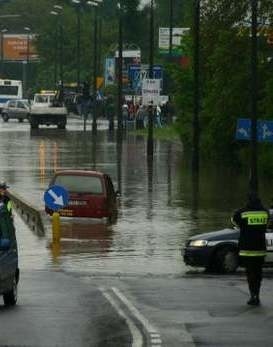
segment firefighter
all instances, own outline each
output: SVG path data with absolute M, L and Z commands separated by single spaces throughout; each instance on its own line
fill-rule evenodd
M 250 294 L 250 298 L 246 304 L 256 306 L 260 305 L 260 290 L 262 279 L 262 269 L 266 252 L 266 241 L 265 236 L 269 214 L 267 209 L 262 204 L 259 198 L 254 194 L 250 194 L 246 206 L 236 211 L 235 212 L 232 218 L 232 222 L 240 228 L 239 245 L 240 264 L 245 267 L 248 285 Z
M 0 181 L 0 210 L 4 205 L 6 208 L 11 217 L 12 215 L 12 203 L 9 197 L 8 196 L 7 192 L 7 188 L 9 188 L 6 183 L 5 181 Z

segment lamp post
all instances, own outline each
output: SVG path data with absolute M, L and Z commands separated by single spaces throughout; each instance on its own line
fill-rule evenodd
M 30 50 L 30 34 L 31 30 L 30 27 L 24 27 L 24 29 L 27 33 L 27 43 L 26 60 L 26 64 L 24 64 L 25 69 L 24 78 L 25 76 L 24 83 L 24 93 L 25 91 L 25 94 L 28 89 L 28 85 L 29 69 Z
M 59 5 L 54 5 L 55 10 L 50 12 L 50 14 L 51 14 L 58 17 L 58 26 L 59 36 L 58 34 L 59 40 L 59 86 L 58 84 L 59 92 L 59 101 L 62 102 L 63 100 L 63 78 L 64 80 L 63 73 L 63 26 L 61 12 L 63 9 L 63 7 Z M 56 69 L 55 71 L 57 72 L 57 66 L 55 65 Z M 56 65 L 56 63 L 57 58 L 55 61 L 55 62 Z
M 77 18 L 77 42 L 76 55 L 76 59 L 77 69 L 76 67 L 77 75 L 77 86 L 78 92 L 80 91 L 80 87 L 81 69 L 81 56 L 80 52 L 81 48 L 81 18 L 80 13 L 81 1 L 79 0 L 72 0 L 72 4 L 73 2 L 76 6 Z
M 98 5 L 104 1 L 102 0 L 96 0 L 94 1 L 87 1 L 87 4 L 94 7 L 94 30 L 93 35 L 94 33 L 93 40 L 94 45 L 93 48 L 93 113 L 92 132 L 96 134 L 97 128 L 97 78 L 98 58 L 98 48 L 97 50 L 98 44 Z
M 198 172 L 199 170 L 199 123 L 200 101 L 200 88 L 199 84 L 200 80 L 199 81 L 200 59 L 200 0 L 194 0 L 194 102 L 193 123 L 192 121 L 193 129 L 193 148 L 192 163 L 192 167 L 193 171 Z
M 250 168 L 249 193 L 253 194 L 256 198 L 258 195 L 258 179 L 257 156 L 257 151 L 258 147 L 257 138 L 257 29 L 258 25 L 257 21 L 258 11 L 258 0 L 251 0 L 252 19 L 251 32 L 252 32 L 251 37 L 251 140 L 250 147 L 251 151 Z
M 170 25 L 169 32 L 169 56 L 171 60 L 173 52 L 173 4 L 174 6 L 173 0 L 169 0 L 170 2 L 170 16 L 169 27 Z
M 4 33 L 8 31 L 6 28 L 2 28 L 4 29 L 1 29 L 1 78 L 3 78 L 4 68 Z
M 151 0 L 150 5 L 150 44 L 149 65 L 149 79 L 153 79 L 154 54 L 154 0 Z M 153 156 L 153 130 L 154 122 L 153 117 L 154 119 L 154 113 L 153 106 L 151 103 L 148 110 L 149 114 L 148 123 L 148 132 L 147 149 L 147 153 L 148 157 Z
M 119 20 L 119 26 L 118 47 L 118 109 L 117 107 L 118 113 L 118 137 L 122 137 L 122 100 L 123 102 L 122 97 L 123 81 L 122 77 L 123 61 L 123 10 L 121 2 L 118 2 Z

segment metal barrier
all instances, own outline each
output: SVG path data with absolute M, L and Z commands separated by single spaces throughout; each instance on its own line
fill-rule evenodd
M 42 236 L 45 235 L 46 229 L 45 224 L 43 220 L 43 211 L 41 211 L 36 208 L 24 199 L 15 193 L 10 191 L 9 190 L 8 195 L 9 197 L 13 203 L 14 208 L 20 216 L 30 228 L 33 231 L 38 235 Z

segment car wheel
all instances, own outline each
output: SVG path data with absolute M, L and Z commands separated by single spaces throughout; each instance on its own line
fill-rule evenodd
M 19 118 L 18 120 L 20 123 L 23 122 L 23 118 Z
M 213 259 L 212 265 L 213 269 L 217 272 L 224 273 L 231 273 L 235 272 L 239 265 L 239 259 L 238 254 L 236 250 L 230 247 L 224 247 L 226 248 L 219 249 L 216 253 Z
M 16 277 L 14 276 L 12 289 L 10 291 L 3 294 L 4 305 L 7 306 L 12 306 L 16 304 L 17 302 L 17 284 Z
M 33 121 L 33 122 L 30 123 L 31 129 L 38 129 L 39 125 L 38 123 Z
M 7 114 L 2 114 L 2 119 L 3 117 L 4 122 L 8 122 L 9 118 Z

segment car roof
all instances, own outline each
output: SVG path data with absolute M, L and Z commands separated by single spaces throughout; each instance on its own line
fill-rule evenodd
M 85 176 L 102 177 L 104 176 L 107 175 L 99 171 L 85 170 L 60 170 L 62 171 L 57 171 L 55 174 L 55 176 L 64 175 L 69 175 L 74 176 L 72 175 L 79 176 Z

